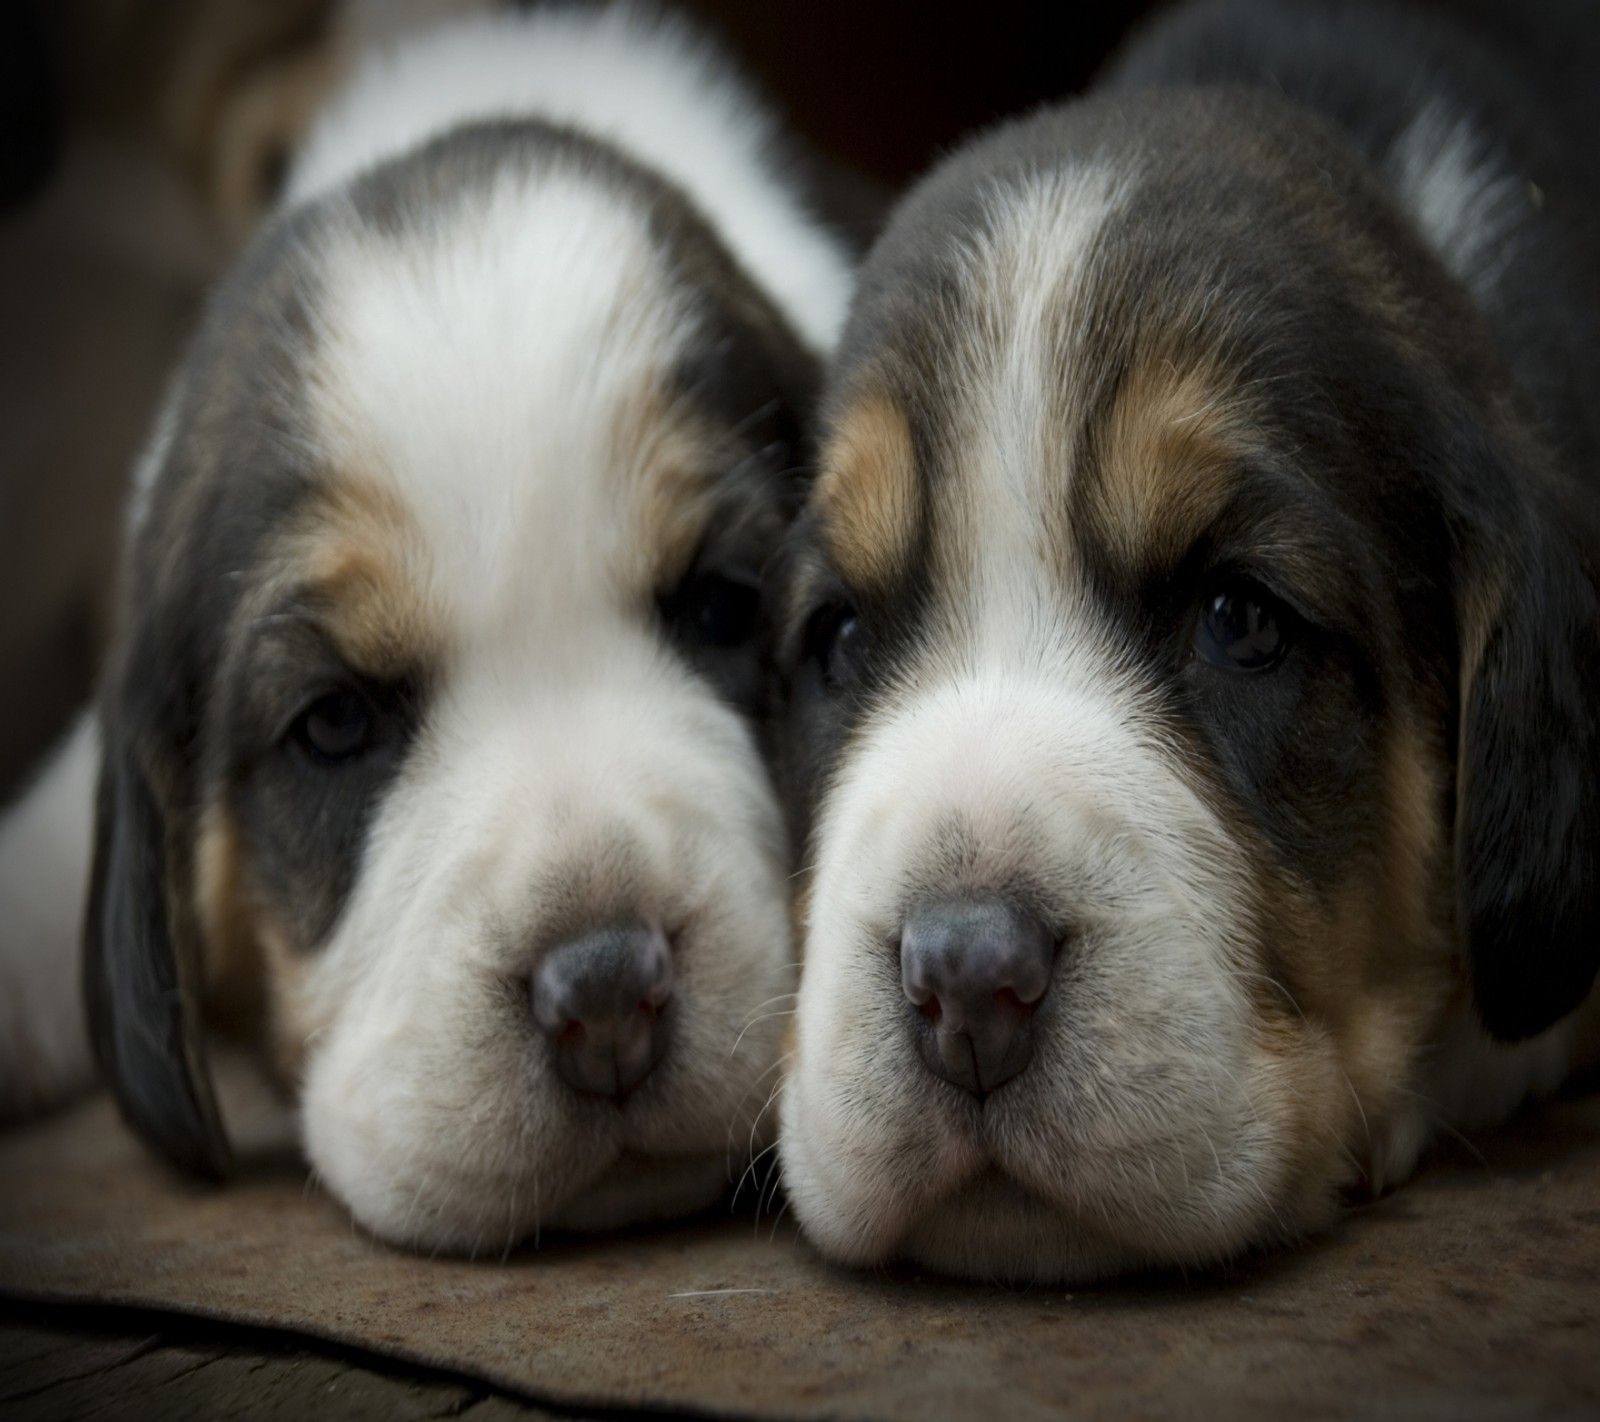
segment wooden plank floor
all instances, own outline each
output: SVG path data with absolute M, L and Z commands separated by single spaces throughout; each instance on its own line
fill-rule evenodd
M 240 1419 L 244 1422 L 292 1422 L 323 1416 L 366 1422 L 419 1422 L 423 1419 L 463 1418 L 473 1422 L 534 1422 L 582 1415 L 545 1410 L 477 1383 L 261 1330 L 240 1329 L 141 1311 L 42 1307 L 0 1303 L 0 1417 L 7 1422 L 144 1422 L 211 1422 L 215 1419 Z

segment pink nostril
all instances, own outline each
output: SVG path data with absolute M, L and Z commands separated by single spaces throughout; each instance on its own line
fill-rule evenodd
M 995 1000 L 998 1006 L 1013 1013 L 1020 1018 L 1030 1017 L 1038 1008 L 1044 994 L 1042 992 L 1031 1002 L 1023 999 L 1014 988 L 1008 986 L 996 991 Z

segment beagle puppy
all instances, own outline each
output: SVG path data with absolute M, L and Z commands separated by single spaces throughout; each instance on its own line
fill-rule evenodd
M 806 1234 L 831 1259 L 866 1266 L 899 1258 L 963 1276 L 1064 1283 L 1147 1266 L 1197 1266 L 1325 1227 L 1344 1188 L 1377 1191 L 1406 1177 L 1435 1128 L 1491 1122 L 1595 1052 L 1600 906 L 1600 186 L 1593 181 L 1594 90 L 1549 80 L 1513 34 L 1381 5 L 1231 2 L 1183 6 L 1144 34 L 1088 97 L 1005 125 L 959 150 L 910 192 L 866 261 L 826 396 L 821 470 L 788 560 L 781 659 L 788 695 L 784 753 L 797 834 L 809 837 L 801 985 L 780 1112 L 783 1184 Z M 1548 49 L 1595 54 L 1593 25 Z
M 417 1248 L 496 1251 L 546 1228 L 605 1228 L 704 1207 L 748 1161 L 782 1035 L 766 1004 L 794 987 L 784 822 L 759 743 L 765 662 L 760 574 L 796 506 L 803 422 L 845 307 L 850 273 L 842 244 L 813 216 L 770 117 L 718 53 L 680 24 L 619 4 L 472 19 L 367 61 L 309 136 L 279 211 L 211 301 L 134 481 L 123 625 L 105 674 L 84 970 L 92 1047 L 130 1122 L 159 1153 L 184 1169 L 220 1177 L 231 1161 L 203 1055 L 206 1023 L 252 1040 L 294 1093 L 313 1172 L 376 1235 Z M 94 744 L 85 731 L 41 787 L 69 786 Z

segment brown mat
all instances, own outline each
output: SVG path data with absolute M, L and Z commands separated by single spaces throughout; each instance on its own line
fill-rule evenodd
M 20 1298 L 149 1306 L 314 1336 L 469 1375 L 547 1403 L 594 1407 L 659 1406 L 766 1418 L 1083 1417 L 1189 1416 L 1510 1418 L 1600 1415 L 1600 1094 L 1553 1102 L 1482 1143 L 1484 1160 L 1461 1153 L 1379 1204 L 1352 1213 L 1329 1240 L 1235 1268 L 1225 1279 L 1158 1280 L 1076 1291 L 975 1289 L 904 1277 L 846 1275 L 821 1264 L 785 1225 L 737 1219 L 522 1253 L 503 1264 L 429 1260 L 398 1254 L 359 1234 L 332 1200 L 307 1192 L 298 1166 L 260 1151 L 243 1180 L 222 1191 L 185 1185 L 150 1163 L 99 1098 L 56 1120 L 0 1138 L 0 1291 Z

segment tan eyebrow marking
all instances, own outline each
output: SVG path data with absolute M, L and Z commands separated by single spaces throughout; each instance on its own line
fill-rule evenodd
M 664 588 L 676 584 L 687 571 L 704 538 L 711 513 L 711 473 L 722 451 L 716 430 L 692 406 L 652 383 L 642 386 L 620 403 L 612 431 L 608 463 L 619 479 L 614 496 L 631 504 L 634 533 L 626 549 L 634 561 L 627 575 L 631 586 Z
M 1182 362 L 1150 353 L 1135 363 L 1093 439 L 1099 454 L 1097 476 L 1086 482 L 1086 512 L 1113 551 L 1134 568 L 1176 563 L 1218 515 L 1234 490 L 1238 457 L 1254 443 L 1241 409 L 1242 401 L 1226 376 L 1208 362 Z
M 428 567 L 426 539 L 401 496 L 373 478 L 345 474 L 329 477 L 310 500 L 305 514 L 283 548 L 280 579 L 317 599 L 323 627 L 349 665 L 373 677 L 402 674 L 440 654 L 445 638 L 441 615 L 426 601 Z
M 899 404 L 883 393 L 875 392 L 859 398 L 844 414 L 827 446 L 815 496 L 830 551 L 845 580 L 858 587 L 883 586 L 894 579 L 910 555 L 916 530 L 918 499 L 916 457 L 909 424 Z

